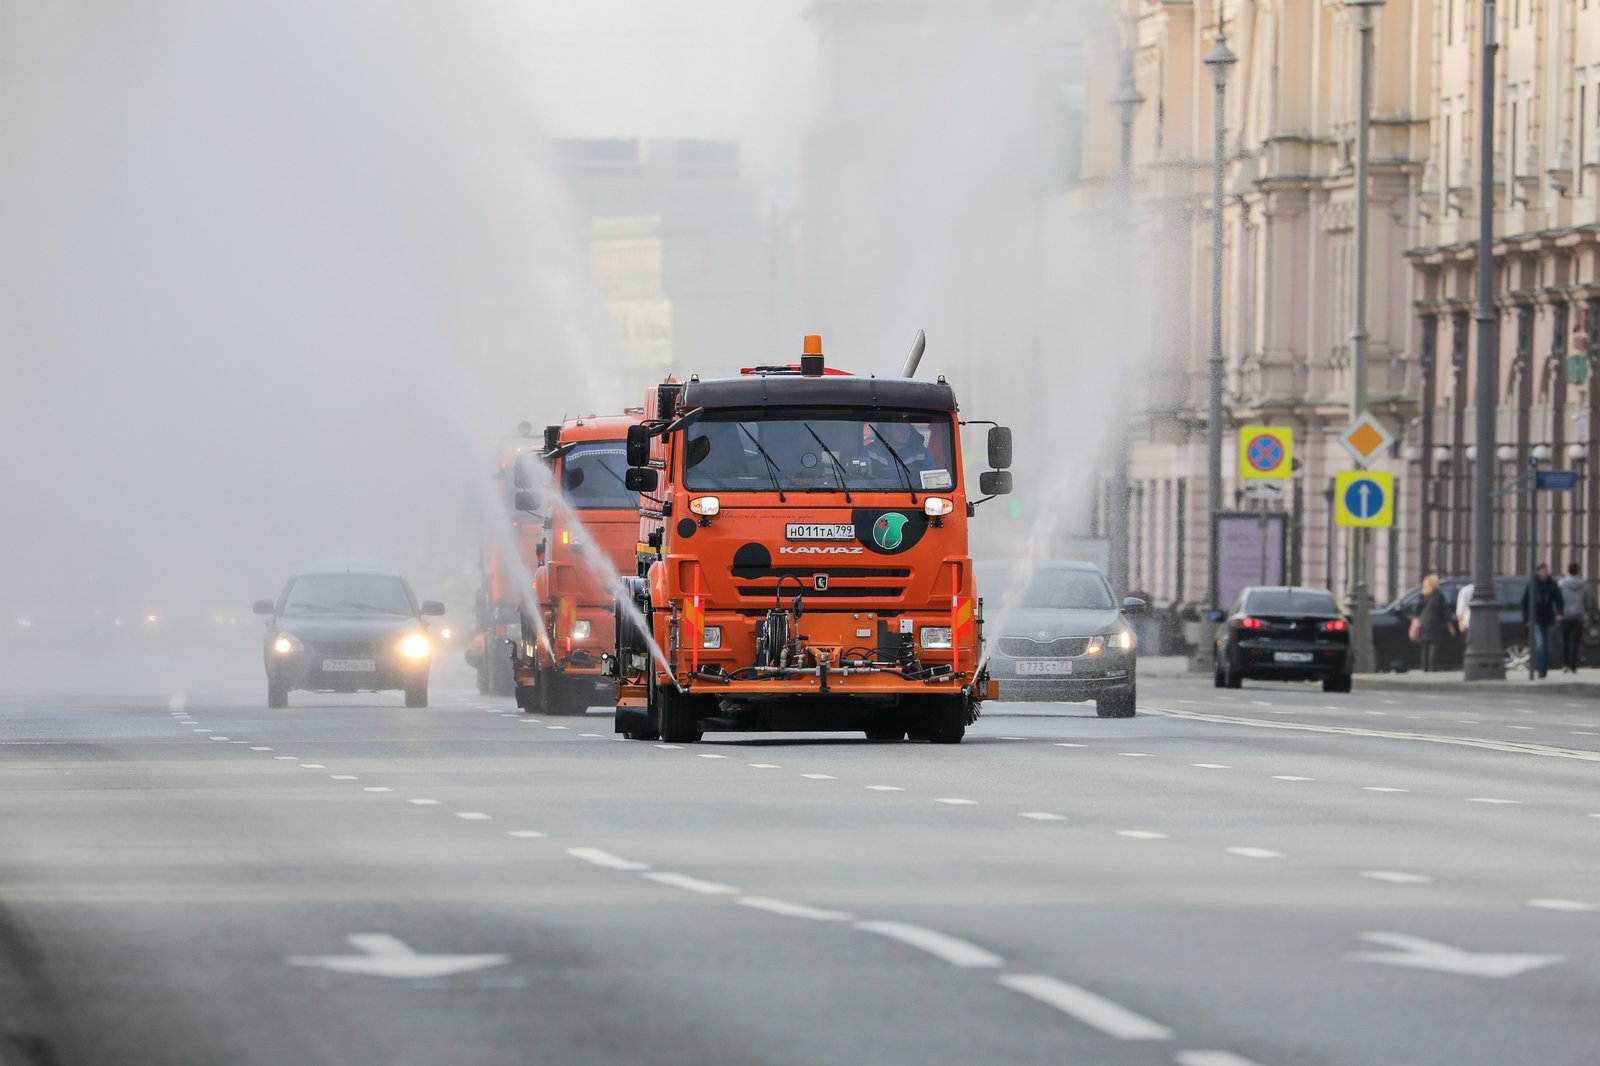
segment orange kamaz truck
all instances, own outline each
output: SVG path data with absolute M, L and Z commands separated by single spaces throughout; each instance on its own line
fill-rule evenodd
M 479 589 L 475 598 L 475 628 L 465 650 L 466 659 L 476 672 L 479 692 L 510 697 L 514 690 L 513 663 L 517 650 L 524 581 L 538 567 L 537 549 L 543 537 L 543 527 L 531 517 L 515 510 L 515 495 L 529 486 L 525 464 L 538 453 L 540 442 L 527 422 L 519 424 L 519 435 L 505 438 L 501 445 L 497 469 L 493 479 L 494 503 L 486 517 L 480 538 Z
M 978 503 L 1011 490 L 1010 430 L 987 423 L 988 465 L 974 495 L 961 466 L 961 423 L 954 392 L 944 380 L 862 377 L 825 369 L 819 336 L 808 336 L 799 366 L 755 366 L 732 378 L 659 384 L 647 396 L 646 421 L 628 432 L 626 481 L 642 495 L 637 570 L 618 609 L 614 669 L 619 679 L 615 730 L 631 738 L 694 743 L 708 730 L 861 730 L 870 738 L 959 743 L 991 689 L 984 671 L 981 606 L 975 595 L 967 525 Z
M 625 439 L 628 429 L 641 423 L 642 408 L 627 415 L 572 418 L 546 429 L 540 458 L 549 473 L 543 489 L 526 489 L 517 495 L 516 506 L 544 530 L 533 584 L 540 617 L 523 616 L 520 649 L 514 665 L 516 700 L 524 710 L 553 714 L 583 714 L 589 706 L 613 704 L 615 680 L 601 671 L 614 642 L 615 591 L 619 577 L 634 573 L 639 514 L 637 492 L 626 487 Z

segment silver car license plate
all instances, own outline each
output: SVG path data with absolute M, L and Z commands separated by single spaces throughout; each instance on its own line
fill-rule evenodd
M 322 659 L 322 671 L 327 672 L 373 672 L 376 668 L 375 659 Z
M 1279 651 L 1274 653 L 1274 661 L 1284 663 L 1310 663 L 1313 659 L 1312 652 L 1301 652 Z
M 1020 660 L 1015 664 L 1018 675 L 1066 676 L 1072 673 L 1072 662 L 1068 660 Z
M 852 524 L 812 523 L 792 523 L 786 525 L 786 539 L 793 540 L 849 541 L 856 539 L 855 529 Z

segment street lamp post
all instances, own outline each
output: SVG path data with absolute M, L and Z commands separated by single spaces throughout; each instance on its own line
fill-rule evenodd
M 1214 48 L 1203 58 L 1214 84 L 1213 129 L 1213 160 L 1211 278 L 1211 334 L 1209 360 L 1208 450 L 1208 572 L 1207 603 L 1210 610 L 1220 609 L 1220 554 L 1218 517 L 1222 509 L 1222 408 L 1224 368 L 1222 347 L 1223 195 L 1225 160 L 1225 87 L 1236 58 L 1225 42 L 1222 14 L 1219 3 Z M 1214 631 L 1211 623 L 1201 629 L 1205 637 L 1198 652 L 1202 661 L 1210 658 L 1209 638 Z
M 1486 457 L 1495 451 L 1495 419 L 1498 396 L 1498 321 L 1493 302 L 1494 116 L 1494 75 L 1497 44 L 1497 12 L 1494 0 L 1484 0 L 1479 112 L 1479 223 L 1476 306 L 1477 344 L 1475 436 L 1480 453 Z M 1503 680 L 1506 675 L 1494 576 L 1492 493 L 1492 464 L 1483 461 L 1474 467 L 1473 560 L 1474 585 L 1468 643 L 1464 656 L 1464 680 Z
M 1124 293 L 1132 292 L 1131 254 L 1134 245 L 1132 218 L 1132 129 L 1135 111 L 1146 100 L 1138 90 L 1134 78 L 1134 27 L 1131 19 L 1124 19 L 1121 82 L 1110 103 L 1119 109 L 1121 136 L 1119 170 L 1119 220 L 1124 252 L 1120 258 Z M 1118 596 L 1127 596 L 1130 587 L 1128 487 L 1129 437 L 1125 422 L 1118 427 L 1113 460 L 1108 513 L 1110 584 Z M 1124 315 L 1122 328 L 1124 340 L 1129 342 L 1133 332 L 1132 317 Z M 1130 343 L 1124 343 L 1123 358 L 1133 363 Z M 1128 376 L 1130 391 L 1137 387 L 1133 375 Z
M 1355 171 L 1355 249 L 1354 320 L 1351 335 L 1351 383 L 1350 415 L 1352 424 L 1366 413 L 1368 340 L 1367 303 L 1369 243 L 1369 177 L 1372 39 L 1375 11 L 1387 0 L 1344 0 L 1359 33 L 1358 105 Z M 1355 672 L 1371 672 L 1374 662 L 1368 583 L 1370 532 L 1365 526 L 1350 529 L 1350 559 L 1347 600 L 1351 616 L 1351 636 Z

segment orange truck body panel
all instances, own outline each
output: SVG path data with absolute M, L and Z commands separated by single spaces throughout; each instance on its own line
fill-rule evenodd
M 514 437 L 503 443 L 493 481 L 498 507 L 509 517 L 509 531 L 495 517 L 482 533 L 480 544 L 480 587 L 474 633 L 466 645 L 466 660 L 478 671 L 480 691 L 510 696 L 512 680 L 509 662 L 518 633 L 518 613 L 522 603 L 519 574 L 532 574 L 538 565 L 537 550 L 543 531 L 515 510 L 513 470 L 521 457 L 538 449 L 538 441 L 530 437 Z

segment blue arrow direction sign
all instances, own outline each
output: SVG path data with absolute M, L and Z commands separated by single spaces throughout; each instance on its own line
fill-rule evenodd
M 1567 470 L 1551 470 L 1549 471 L 1537 471 L 1535 477 L 1535 486 L 1536 490 L 1561 491 L 1573 491 L 1577 485 L 1577 472 Z
M 1344 500 L 1346 509 L 1357 519 L 1366 520 L 1374 518 L 1385 508 L 1386 495 L 1383 486 L 1373 479 L 1361 478 L 1351 482 L 1345 491 Z

